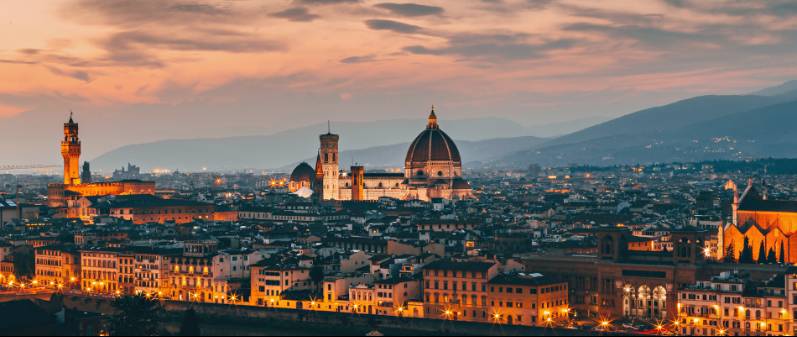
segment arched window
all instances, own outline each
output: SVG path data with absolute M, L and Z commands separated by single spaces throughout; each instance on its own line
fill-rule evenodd
M 437 174 L 438 176 L 442 177 L 443 175 L 443 171 L 438 171 Z

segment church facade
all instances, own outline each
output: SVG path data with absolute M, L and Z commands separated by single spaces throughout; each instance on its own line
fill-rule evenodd
M 734 195 L 732 206 L 732 221 L 720 229 L 720 257 L 725 258 L 728 254 L 734 260 L 739 260 L 746 243 L 754 261 L 765 261 L 769 255 L 773 254 L 779 261 L 791 264 L 797 263 L 797 201 L 779 200 L 770 200 L 765 194 L 761 194 L 750 179 L 747 186 L 741 194 L 737 190 L 735 184 L 729 184 L 729 188 L 733 189 Z M 761 256 L 762 252 L 768 256 Z
M 357 165 L 350 167 L 349 171 L 340 170 L 339 161 L 339 136 L 330 132 L 320 135 L 320 144 L 314 172 L 310 172 L 310 164 L 302 163 L 296 167 L 291 175 L 289 186 L 290 192 L 296 192 L 303 188 L 311 188 L 315 197 L 324 200 L 352 200 L 356 201 L 375 200 L 384 197 L 406 200 L 422 200 L 427 201 L 435 198 L 452 199 L 467 199 L 473 197 L 470 185 L 462 176 L 462 162 L 459 151 L 451 138 L 440 129 L 434 109 L 431 110 L 426 127 L 411 144 L 405 158 L 404 172 L 399 173 L 379 172 L 366 172 L 365 167 Z

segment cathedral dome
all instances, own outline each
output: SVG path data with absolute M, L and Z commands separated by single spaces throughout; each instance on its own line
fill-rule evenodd
M 315 176 L 315 171 L 307 162 L 303 162 L 297 166 L 292 172 L 290 177 L 290 181 L 294 182 L 298 182 L 305 181 L 309 182 L 313 180 Z
M 432 110 L 426 129 L 419 134 L 411 144 L 407 153 L 405 162 L 408 168 L 421 168 L 426 166 L 431 162 L 447 162 L 454 166 L 461 167 L 461 159 L 460 154 L 453 140 L 444 132 L 439 128 L 434 110 Z

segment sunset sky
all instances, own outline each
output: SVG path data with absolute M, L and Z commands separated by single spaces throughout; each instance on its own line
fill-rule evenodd
M 431 103 L 439 107 L 441 119 L 488 117 L 506 118 L 527 126 L 589 118 L 618 116 L 645 107 L 702 94 L 743 93 L 797 78 L 797 1 L 567 1 L 499 0 L 394 2 L 362 0 L 167 0 L 3 0 L 0 4 L 0 148 L 6 155 L 0 163 L 56 163 L 61 124 L 74 109 L 84 135 L 92 136 L 94 145 L 84 151 L 89 159 L 120 145 L 164 139 L 266 133 L 331 120 L 357 121 L 423 117 Z

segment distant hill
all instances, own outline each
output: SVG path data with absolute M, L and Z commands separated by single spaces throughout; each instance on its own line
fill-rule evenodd
M 500 161 L 512 166 L 523 166 L 533 163 L 548 165 L 582 164 L 597 165 L 609 165 L 677 161 L 694 161 L 728 159 L 746 159 L 772 156 L 785 157 L 797 157 L 797 133 L 791 130 L 793 124 L 797 119 L 797 102 L 792 101 L 795 92 L 783 90 L 772 96 L 741 95 L 737 96 L 701 96 L 654 108 L 642 110 L 544 143 L 538 146 L 504 156 Z
M 455 141 L 464 162 L 465 168 L 474 168 L 492 165 L 491 161 L 498 159 L 508 154 L 541 144 L 546 139 L 530 136 L 522 137 L 500 138 L 476 141 L 469 141 L 459 140 Z M 410 142 L 362 149 L 345 151 L 340 153 L 340 166 L 345 169 L 355 163 L 374 169 L 403 167 Z M 299 162 L 279 168 L 282 172 L 290 172 Z M 315 161 L 315 157 L 303 159 L 312 166 Z
M 791 80 L 779 85 L 767 88 L 762 89 L 752 93 L 753 95 L 766 96 L 773 96 L 786 95 L 791 94 L 797 92 L 797 80 Z
M 245 168 L 267 169 L 282 168 L 312 156 L 318 151 L 318 135 L 327 131 L 327 125 L 324 123 L 268 135 L 216 138 L 169 140 L 124 146 L 99 156 L 91 161 L 92 168 L 96 170 L 112 170 L 129 162 L 137 164 L 146 170 L 154 168 L 164 168 L 195 171 L 205 168 L 209 170 L 231 170 Z M 341 135 L 340 143 L 341 151 L 364 149 L 411 142 L 426 126 L 426 120 L 418 119 L 401 120 L 366 122 L 332 122 L 332 131 Z M 452 138 L 462 141 L 477 141 L 502 137 L 513 137 L 526 136 L 526 130 L 520 125 L 508 120 L 495 118 L 481 118 L 460 120 L 440 120 L 441 126 Z M 393 158 L 389 151 L 369 150 L 359 154 L 355 152 L 352 157 L 359 161 L 380 162 L 379 157 Z M 398 160 L 404 160 L 403 153 Z M 348 158 L 342 157 L 344 163 Z M 525 147 L 533 143 L 525 143 Z M 516 147 L 508 147 L 518 151 Z

